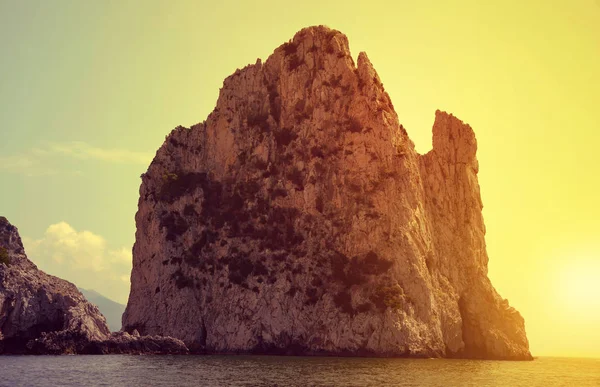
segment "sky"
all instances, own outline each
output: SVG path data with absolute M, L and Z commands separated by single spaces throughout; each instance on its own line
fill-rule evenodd
M 312 1 L 96 1 L 0 1 L 0 213 L 19 228 L 28 256 L 42 269 L 125 304 L 127 299 L 140 177 L 168 133 L 177 125 L 190 126 L 204 120 L 215 104 L 224 78 L 258 58 L 264 59 L 302 27 L 324 24 L 347 34 L 353 56 L 365 50 L 384 83 L 401 121 L 421 154 L 431 149 L 431 130 L 436 108 L 452 113 L 472 126 L 478 139 L 479 178 L 487 233 L 490 277 L 498 292 L 523 314 L 533 355 L 600 357 L 600 175 L 600 119 L 600 0 L 546 1 Z

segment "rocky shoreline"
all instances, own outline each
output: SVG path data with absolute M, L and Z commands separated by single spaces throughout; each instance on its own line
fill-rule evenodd
M 0 354 L 137 354 L 188 354 L 189 350 L 182 341 L 174 338 L 154 335 L 140 336 L 138 332 L 129 333 L 125 332 L 111 333 L 104 318 L 96 306 L 88 302 L 74 285 L 62 279 L 48 275 L 39 269 L 26 256 L 17 228 L 10 224 L 6 218 L 0 216 L 0 253 L 3 259 L 0 265 Z
M 99 341 L 89 341 L 79 335 L 64 331 L 62 332 L 52 332 L 44 334 L 41 337 L 31 341 L 26 346 L 27 350 L 23 354 L 31 354 L 40 355 L 49 354 L 53 355 L 68 354 L 117 354 L 152 355 L 158 354 L 162 355 L 166 354 L 175 355 L 189 354 L 189 351 L 182 341 L 171 337 L 130 335 L 126 332 L 116 332 L 111 334 L 107 339 Z

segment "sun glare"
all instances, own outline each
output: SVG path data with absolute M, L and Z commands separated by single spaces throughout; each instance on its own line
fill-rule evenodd
M 587 260 L 582 262 L 570 261 L 560 274 L 560 283 L 559 290 L 563 302 L 568 309 L 579 314 L 584 314 L 591 318 L 600 318 L 600 263 L 597 261 Z

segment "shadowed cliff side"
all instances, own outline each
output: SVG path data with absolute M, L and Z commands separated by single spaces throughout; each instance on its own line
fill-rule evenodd
M 455 117 L 437 110 L 433 130 L 433 149 L 425 155 L 419 157 L 421 173 L 425 195 L 425 206 L 432 235 L 431 253 L 426 261 L 433 280 L 444 288 L 443 283 L 448 282 L 453 286 L 444 292 L 437 294 L 438 302 L 458 303 L 458 314 L 460 323 L 445 331 L 450 355 L 477 358 L 488 358 L 491 354 L 502 353 L 501 358 L 528 358 L 528 343 L 525 332 L 523 319 L 520 314 L 498 295 L 487 277 L 488 259 L 485 243 L 485 227 L 481 211 L 483 207 L 477 179 L 478 165 L 476 157 L 477 143 L 472 128 Z M 451 320 L 453 316 L 444 316 L 445 320 Z M 462 338 L 462 343 L 452 338 Z
M 225 79 L 215 109 L 204 122 L 189 128 L 178 127 L 170 133 L 142 179 L 136 223 L 131 292 L 123 321 L 124 330 L 179 337 L 194 351 L 213 353 L 261 353 L 531 359 L 522 317 L 498 296 L 487 277 L 487 259 L 477 173 L 476 142 L 472 129 L 447 113 L 436 112 L 433 150 L 421 157 L 398 120 L 391 101 L 365 52 L 359 54 L 356 65 L 351 57 L 346 36 L 337 31 L 321 26 L 304 29 L 276 50 L 263 64 L 260 60 Z

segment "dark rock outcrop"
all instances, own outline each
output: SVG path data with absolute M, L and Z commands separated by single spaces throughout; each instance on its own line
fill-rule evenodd
M 182 341 L 171 337 L 155 336 L 140 336 L 139 333 L 131 335 L 126 332 L 113 332 L 107 337 L 100 340 L 90 340 L 78 333 L 70 331 L 53 331 L 55 332 L 44 333 L 37 339 L 28 343 L 27 348 L 27 353 L 32 354 L 186 354 L 190 352 Z
M 360 53 L 356 65 L 350 54 L 347 38 L 339 32 L 322 26 L 303 29 L 289 42 L 277 48 L 267 60 L 239 70 L 225 80 L 215 108 L 206 121 L 189 128 L 179 127 L 172 131 L 142 178 L 133 259 L 132 288 L 123 321 L 125 330 L 178 337 L 195 351 L 214 353 L 268 353 L 531 359 L 522 316 L 498 295 L 488 279 L 482 207 L 477 178 L 476 141 L 471 127 L 449 114 L 437 111 L 433 131 L 433 150 L 420 156 L 398 119 L 390 99 L 365 53 Z
M 86 353 L 188 353 L 187 348 L 182 341 L 171 338 L 132 335 L 122 332 L 111 334 L 104 318 L 96 306 L 88 302 L 75 286 L 71 283 L 40 271 L 26 256 L 17 228 L 10 224 L 5 217 L 0 217 L 0 256 L 5 257 L 0 264 L 0 354 L 63 354 Z

